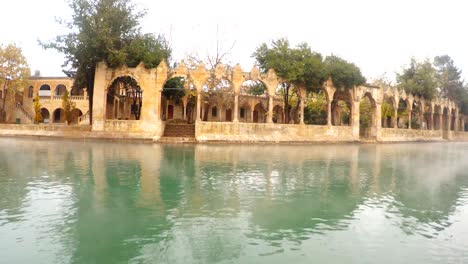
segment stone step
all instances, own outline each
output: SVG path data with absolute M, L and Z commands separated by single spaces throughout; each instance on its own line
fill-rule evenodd
M 165 130 L 164 133 L 164 137 L 181 137 L 194 138 L 195 136 L 195 125 L 181 124 L 166 124 Z
M 164 143 L 195 143 L 196 141 L 194 137 L 161 137 L 159 141 L 159 142 Z

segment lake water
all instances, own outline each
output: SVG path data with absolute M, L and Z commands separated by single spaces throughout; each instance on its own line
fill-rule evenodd
M 0 263 L 413 263 L 468 263 L 468 143 L 389 144 L 381 145 L 161 145 L 1 138 L 0 143 Z

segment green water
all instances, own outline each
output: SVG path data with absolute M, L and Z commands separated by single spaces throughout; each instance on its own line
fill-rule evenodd
M 1 138 L 0 143 L 0 263 L 468 263 L 468 144 L 456 143 L 370 145 L 155 145 L 96 142 L 57 141 Z

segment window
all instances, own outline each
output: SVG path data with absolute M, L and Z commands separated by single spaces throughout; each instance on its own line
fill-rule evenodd
M 214 107 L 212 109 L 212 117 L 216 117 L 217 115 L 217 109 L 218 108 Z
M 33 97 L 33 88 L 31 85 L 28 89 L 28 97 L 31 98 Z
M 240 110 L 240 118 L 244 118 L 245 116 L 245 110 L 246 109 L 242 108 Z

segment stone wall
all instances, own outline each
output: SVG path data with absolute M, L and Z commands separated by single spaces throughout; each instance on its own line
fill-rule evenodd
M 425 130 L 405 129 L 385 128 L 381 128 L 380 136 L 377 141 L 384 142 L 392 142 L 415 141 L 439 141 L 443 140 L 442 131 L 438 130 Z
M 468 141 L 468 132 L 458 131 L 452 131 L 452 133 L 451 140 L 458 141 Z
M 149 136 L 153 136 L 155 140 L 159 139 L 163 135 L 165 126 L 165 122 L 161 121 L 152 124 L 141 120 L 104 120 L 104 131 L 107 132 L 118 133 L 135 134 L 145 134 Z
M 235 142 L 350 142 L 357 141 L 360 139 L 352 137 L 352 127 L 348 126 L 328 126 L 308 125 L 286 124 L 250 123 L 213 122 L 196 122 L 196 139 L 200 142 L 218 141 Z

